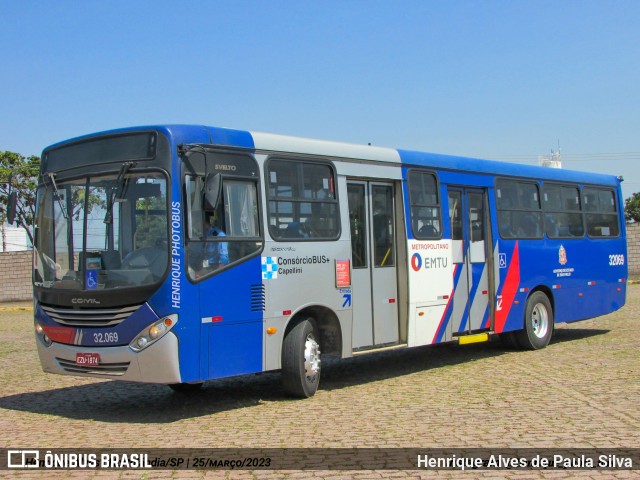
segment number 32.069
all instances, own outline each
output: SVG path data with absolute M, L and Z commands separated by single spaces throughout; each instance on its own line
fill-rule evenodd
M 114 343 L 118 341 L 118 336 L 117 332 L 108 332 L 104 333 L 100 332 L 101 333 L 94 333 L 93 335 L 95 344 L 96 343 Z

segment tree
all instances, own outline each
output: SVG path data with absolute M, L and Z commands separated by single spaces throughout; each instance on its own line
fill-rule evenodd
M 627 198 L 625 201 L 625 218 L 627 222 L 633 221 L 640 222 L 640 192 L 632 193 L 632 197 Z
M 3 150 L 0 154 L 0 221 L 6 221 L 8 199 L 10 191 L 17 191 L 17 211 L 15 223 L 26 231 L 32 245 L 33 243 L 33 227 L 35 215 L 36 193 L 37 178 L 40 166 L 40 158 L 36 156 L 26 157 L 17 153 Z
M 166 215 L 166 206 L 162 197 L 147 197 L 136 200 L 136 217 L 137 235 L 136 248 L 151 247 L 156 246 L 159 239 L 166 238 L 166 224 L 167 220 Z

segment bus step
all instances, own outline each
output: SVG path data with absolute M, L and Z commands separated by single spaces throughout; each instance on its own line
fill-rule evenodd
M 475 343 L 485 342 L 489 341 L 489 333 L 485 332 L 481 333 L 473 334 L 458 337 L 459 345 Z

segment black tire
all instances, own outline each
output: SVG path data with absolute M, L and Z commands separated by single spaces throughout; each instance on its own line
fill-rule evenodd
M 549 343 L 553 334 L 554 324 L 554 316 L 550 301 L 546 295 L 540 291 L 536 291 L 529 296 L 525 308 L 524 329 L 516 332 L 516 338 L 521 347 L 528 350 L 537 350 L 546 347 Z
M 168 385 L 173 391 L 181 393 L 186 393 L 193 392 L 201 390 L 202 386 L 203 386 L 203 382 L 198 382 L 194 383 L 184 383 L 170 384 Z
M 313 396 L 317 390 L 319 384 L 321 370 L 320 351 L 314 323 L 311 319 L 302 319 L 291 328 L 284 338 L 282 349 L 282 381 L 284 389 L 288 394 L 298 398 L 307 398 Z

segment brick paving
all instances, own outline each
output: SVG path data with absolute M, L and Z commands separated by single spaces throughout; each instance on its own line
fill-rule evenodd
M 292 400 L 282 395 L 278 374 L 272 373 L 208 382 L 202 392 L 188 395 L 176 394 L 164 386 L 135 384 L 44 374 L 39 367 L 32 329 L 32 315 L 27 304 L 0 304 L 0 448 L 123 448 L 296 447 L 450 447 L 531 448 L 610 447 L 640 448 L 640 342 L 637 331 L 640 314 L 640 285 L 630 285 L 627 305 L 619 312 L 592 320 L 559 326 L 552 344 L 542 351 L 526 352 L 505 349 L 497 343 L 463 346 L 442 346 L 387 352 L 325 364 L 319 392 L 309 400 Z M 19 478 L 210 478 L 245 479 L 312 478 L 326 480 L 396 478 L 475 478 L 490 479 L 639 478 L 640 471 L 610 471 L 541 470 L 456 472 L 452 471 L 190 471 L 3 471 L 0 477 Z

